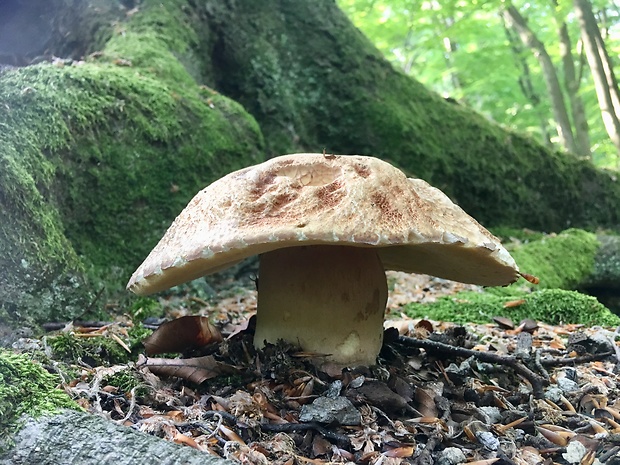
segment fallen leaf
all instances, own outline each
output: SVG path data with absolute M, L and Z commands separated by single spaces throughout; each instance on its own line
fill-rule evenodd
M 198 384 L 222 374 L 231 374 L 239 371 L 234 366 L 225 364 L 217 361 L 213 356 L 205 356 L 196 358 L 178 359 L 152 358 L 148 358 L 141 356 L 138 361 L 138 366 L 146 366 L 153 374 L 173 377 L 178 377 L 192 382 Z
M 201 316 L 185 316 L 180 318 L 164 323 L 148 337 L 143 341 L 147 355 L 154 355 L 164 353 L 175 353 L 184 351 L 190 349 L 202 347 L 215 342 L 221 342 L 222 338 L 221 334 L 217 328 L 211 324 L 208 318 Z

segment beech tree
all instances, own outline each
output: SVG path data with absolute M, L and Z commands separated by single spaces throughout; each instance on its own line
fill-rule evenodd
M 525 19 L 513 5 L 510 5 L 501 12 L 506 22 L 516 30 L 523 43 L 532 50 L 535 56 L 540 63 L 544 79 L 551 102 L 555 121 L 557 125 L 557 132 L 563 147 L 569 151 L 583 155 L 589 155 L 589 147 L 585 148 L 585 152 L 576 145 L 570 120 L 557 74 L 554 64 L 544 45 L 529 27 Z
M 574 0 L 575 10 L 578 17 L 587 58 L 592 74 L 603 122 L 611 140 L 620 153 L 620 101 L 617 81 L 614 74 L 613 68 L 593 12 L 591 3 L 587 0 Z

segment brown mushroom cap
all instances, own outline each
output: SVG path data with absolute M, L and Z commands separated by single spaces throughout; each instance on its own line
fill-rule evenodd
M 216 181 L 197 194 L 175 220 L 161 240 L 132 276 L 127 288 L 140 295 L 154 293 L 228 267 L 247 257 L 283 248 L 304 245 L 344 245 L 376 248 L 385 269 L 428 274 L 452 280 L 489 286 L 506 285 L 518 279 L 518 268 L 510 255 L 495 237 L 439 190 L 420 179 L 408 179 L 400 170 L 377 158 L 361 156 L 326 156 L 322 154 L 295 154 L 282 156 L 232 173 Z

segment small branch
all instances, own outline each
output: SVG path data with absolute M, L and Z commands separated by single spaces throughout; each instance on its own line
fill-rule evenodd
M 283 424 L 261 424 L 260 427 L 263 431 L 276 432 L 296 432 L 312 430 L 316 431 L 326 438 L 336 441 L 340 444 L 350 446 L 350 438 L 345 435 L 339 434 L 329 430 L 323 426 L 317 423 L 287 423 Z
M 513 356 L 505 356 L 488 352 L 481 352 L 449 345 L 435 341 L 418 339 L 404 336 L 399 336 L 398 341 L 403 344 L 411 347 L 422 348 L 428 352 L 438 352 L 467 358 L 472 357 L 483 362 L 504 365 L 511 367 L 515 372 L 528 380 L 532 386 L 533 395 L 537 398 L 542 398 L 544 395 L 543 389 L 547 382 L 544 378 L 535 373 L 524 365 L 519 359 Z
M 604 353 L 584 355 L 585 356 L 571 357 L 546 357 L 541 359 L 540 362 L 541 365 L 547 367 L 552 366 L 556 366 L 575 365 L 582 364 L 594 361 L 603 360 L 615 354 L 612 352 L 604 352 Z

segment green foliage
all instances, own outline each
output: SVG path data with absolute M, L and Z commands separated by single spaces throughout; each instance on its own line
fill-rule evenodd
M 544 289 L 531 293 L 515 290 L 509 295 L 498 295 L 487 292 L 461 292 L 455 295 L 441 298 L 434 303 L 424 304 L 413 303 L 405 306 L 404 310 L 407 315 L 414 318 L 428 318 L 441 321 L 449 321 L 462 324 L 470 322 L 477 323 L 489 323 L 494 316 L 508 316 L 516 322 L 526 318 L 530 318 L 551 324 L 578 323 L 589 325 L 615 326 L 620 324 L 620 317 L 616 316 L 594 298 L 575 291 L 569 291 L 557 289 Z M 522 299 L 524 303 L 518 306 L 507 308 L 503 306 L 508 302 Z
M 466 2 L 457 0 L 419 3 L 408 0 L 339 0 L 338 4 L 352 20 L 394 64 L 442 95 L 452 97 L 492 119 L 514 130 L 535 135 L 543 144 L 548 142 L 548 133 L 553 133 L 553 116 L 540 65 L 530 50 L 512 47 L 499 13 L 508 4 L 499 0 Z M 555 8 L 551 2 L 536 2 L 514 1 L 514 5 L 527 20 L 529 26 L 545 45 L 555 64 L 562 82 L 562 68 L 558 35 L 558 29 L 565 21 L 574 47 L 580 36 L 577 22 L 570 2 L 560 1 Z M 580 94 L 585 103 L 592 144 L 593 160 L 599 166 L 617 168 L 620 159 L 604 128 L 589 68 L 579 61 L 577 53 L 573 50 L 574 61 L 582 77 Z M 604 27 L 618 24 L 618 12 L 607 4 L 601 4 L 596 7 L 605 12 L 601 17 L 609 21 Z M 523 65 L 527 66 L 535 99 L 527 98 L 519 85 L 525 77 Z M 608 34 L 606 38 L 608 50 L 619 50 L 620 44 L 616 35 Z M 450 50 L 446 49 L 449 40 Z
M 56 387 L 60 381 L 58 377 L 49 373 L 39 364 L 30 359 L 27 355 L 16 354 L 5 350 L 0 349 L 0 434 L 4 435 L 16 427 L 19 417 L 23 415 L 39 416 L 46 413 L 52 413 L 61 408 L 77 409 L 78 407 L 67 394 Z
M 350 25 L 348 19 L 329 2 L 294 2 L 285 4 L 272 0 L 259 2 L 218 3 L 216 15 L 221 22 L 235 21 L 238 26 L 234 32 L 225 27 L 221 32 L 219 46 L 226 50 L 226 60 L 218 62 L 217 87 L 241 103 L 259 120 L 271 153 L 325 149 L 330 153 L 367 154 L 385 159 L 443 190 L 471 215 L 488 228 L 499 225 L 525 227 L 542 231 L 561 231 L 569 224 L 578 227 L 613 226 L 620 215 L 620 183 L 607 173 L 598 171 L 589 163 L 567 154 L 548 151 L 527 137 L 505 131 L 465 106 L 447 101 L 402 73 L 394 72 L 368 40 Z M 284 15 L 273 15 L 274 8 L 282 8 Z

